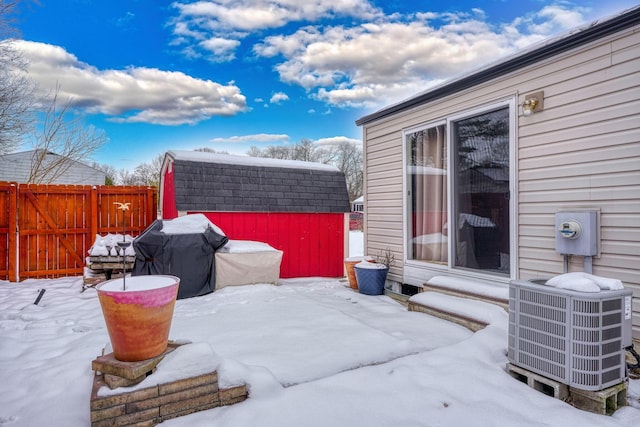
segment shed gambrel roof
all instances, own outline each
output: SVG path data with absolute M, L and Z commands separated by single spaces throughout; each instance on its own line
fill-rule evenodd
M 163 170 L 172 162 L 174 177 L 175 198 L 176 208 L 180 211 L 269 212 L 340 213 L 351 211 L 344 173 L 335 167 L 317 163 L 216 154 L 213 153 L 175 150 L 166 152 Z

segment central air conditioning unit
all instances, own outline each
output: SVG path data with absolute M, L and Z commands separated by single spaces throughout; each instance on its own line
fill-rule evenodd
M 591 391 L 597 391 L 620 383 L 627 379 L 625 348 L 632 345 L 631 319 L 632 313 L 632 291 L 628 289 L 590 293 L 567 290 L 525 281 L 512 281 L 510 285 L 508 359 L 512 364 L 575 388 Z

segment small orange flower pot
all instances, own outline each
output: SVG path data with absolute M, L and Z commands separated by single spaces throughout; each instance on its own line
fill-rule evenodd
M 346 272 L 350 287 L 353 289 L 357 290 L 358 286 L 357 279 L 355 273 L 354 266 L 360 262 L 364 260 L 370 262 L 374 262 L 373 258 L 368 256 L 364 257 L 360 256 L 350 257 L 345 259 L 344 262 Z
M 125 279 L 126 290 L 123 290 L 123 278 L 106 281 L 96 287 L 100 303 L 114 353 L 114 357 L 121 361 L 132 362 L 144 360 L 160 355 L 166 350 L 171 323 L 180 280 L 178 277 L 165 275 L 130 276 Z

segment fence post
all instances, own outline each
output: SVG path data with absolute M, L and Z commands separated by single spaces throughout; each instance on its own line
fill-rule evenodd
M 19 282 L 18 265 L 17 259 L 18 257 L 18 242 L 17 235 L 19 231 L 18 228 L 18 214 L 17 209 L 18 187 L 18 183 L 12 183 L 9 192 L 9 216 L 8 239 L 8 278 L 10 282 Z
M 97 186 L 93 185 L 91 189 L 90 196 L 90 210 L 91 208 L 90 217 L 90 225 L 91 235 L 88 241 L 93 241 L 98 233 L 98 199 L 97 193 L 98 191 Z
M 155 195 L 155 189 L 152 187 L 148 187 L 146 194 L 147 198 L 146 202 L 147 204 L 147 225 L 150 225 L 157 217 L 157 207 Z

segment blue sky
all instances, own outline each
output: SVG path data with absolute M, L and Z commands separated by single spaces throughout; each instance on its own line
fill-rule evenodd
M 407 0 L 214 0 L 210 1 L 112 0 L 39 0 L 39 4 L 21 2 L 17 16 L 22 38 L 18 45 L 30 61 L 29 72 L 43 93 L 59 85 L 62 99 L 71 98 L 78 113 L 86 115 L 86 122 L 104 130 L 109 140 L 93 160 L 128 170 L 168 150 L 207 147 L 242 155 L 252 146 L 294 144 L 304 138 L 323 144 L 362 140 L 361 129 L 353 123 L 359 117 L 556 34 L 634 6 L 635 0 L 556 1 L 537 0 L 433 1 Z

